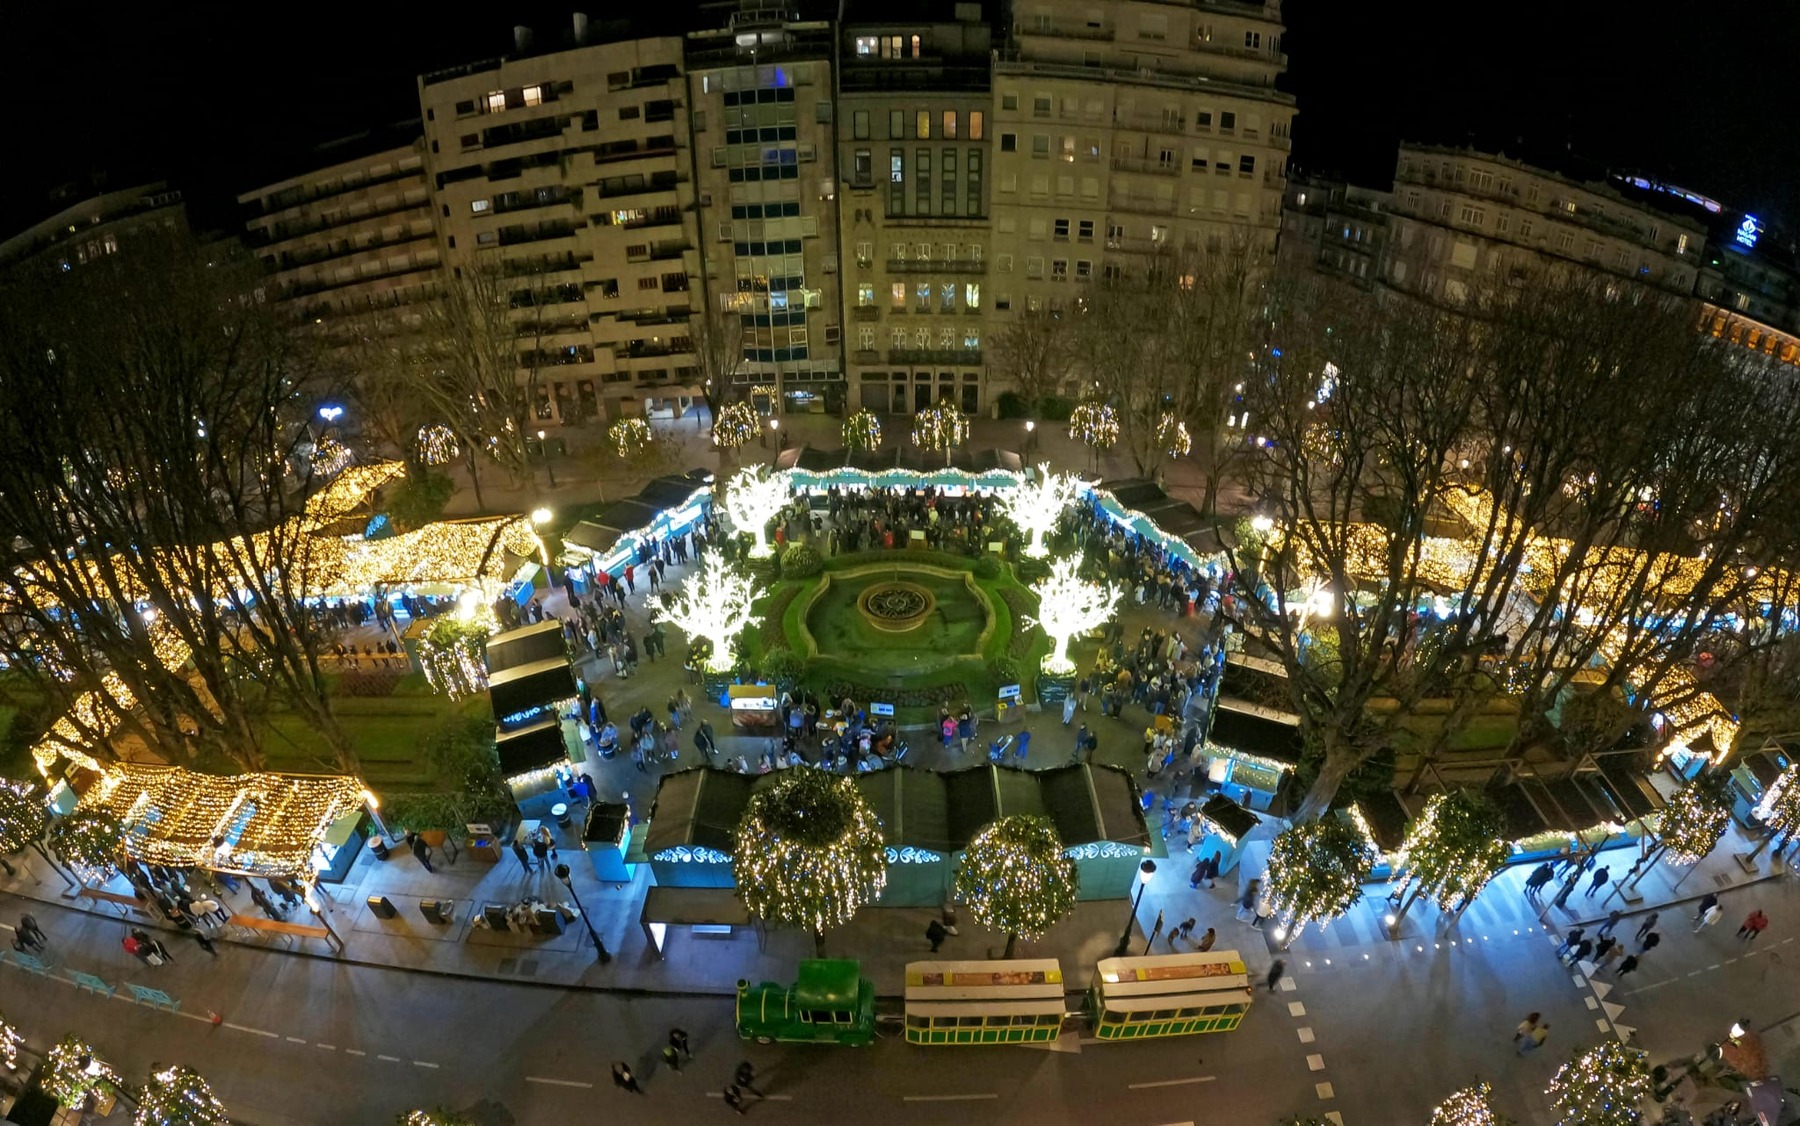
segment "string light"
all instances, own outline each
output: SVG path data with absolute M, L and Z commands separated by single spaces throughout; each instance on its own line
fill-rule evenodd
M 1652 1084 L 1647 1053 L 1610 1040 L 1579 1053 L 1555 1074 L 1547 1091 L 1556 1110 L 1560 1126 L 1637 1126 L 1641 1121 L 1641 1108 L 1651 1094 Z
M 955 895 L 984 927 L 1009 936 L 1006 957 L 1011 957 L 1014 938 L 1036 941 L 1073 909 L 1079 893 L 1079 873 L 1075 863 L 1064 855 L 1064 846 L 1053 825 L 1045 816 L 1014 815 L 999 818 L 984 828 L 971 840 L 955 878 Z
M 1083 403 L 1076 406 L 1071 413 L 1069 424 L 1069 432 L 1071 436 L 1097 449 L 1110 449 L 1117 441 L 1121 430 L 1116 413 L 1110 405 L 1099 403 Z
M 740 470 L 726 486 L 723 503 L 735 531 L 749 533 L 755 538 L 749 554 L 754 558 L 765 557 L 773 553 L 766 536 L 767 524 L 788 504 L 789 484 L 786 474 L 758 465 Z
M 78 809 L 58 819 L 50 826 L 49 845 L 86 881 L 100 880 L 110 877 L 116 868 L 124 831 L 122 820 L 114 811 L 97 805 Z M 104 776 L 101 784 L 91 788 L 89 794 L 95 794 L 104 787 Z
M 951 450 L 962 445 L 968 437 L 968 422 L 959 409 L 948 400 L 944 400 L 915 413 L 912 437 L 913 444 L 924 451 Z
M 642 418 L 623 418 L 608 426 L 607 435 L 618 456 L 623 459 L 629 459 L 641 453 L 655 441 L 655 434 L 648 422 Z
M 1430 896 L 1446 912 L 1456 903 L 1473 899 L 1504 866 L 1512 851 L 1503 836 L 1504 820 L 1497 807 L 1461 789 L 1435 795 L 1410 825 L 1403 849 L 1394 866 L 1404 862 L 1409 880 L 1415 883 L 1414 897 Z
M 654 613 L 654 620 L 672 624 L 691 636 L 705 638 L 710 644 L 710 652 L 704 663 L 709 673 L 722 674 L 731 672 L 736 666 L 735 642 L 738 634 L 757 620 L 751 608 L 756 596 L 755 584 L 748 575 L 733 570 L 717 552 L 703 553 L 695 572 L 688 577 L 675 595 L 662 597 Z
M 1164 414 L 1158 421 L 1156 432 L 1157 445 L 1174 458 L 1179 458 L 1188 454 L 1192 445 L 1190 436 L 1184 422 L 1175 418 L 1174 414 Z
M 846 450 L 855 451 L 861 450 L 872 451 L 880 446 L 882 435 L 882 428 L 880 420 L 872 411 L 860 410 L 848 416 L 842 427 L 842 441 Z
M 133 1126 L 230 1126 L 230 1119 L 224 1107 L 201 1076 L 189 1068 L 174 1066 L 157 1071 L 139 1094 L 138 1106 L 133 1116 Z
M 1077 501 L 1079 494 L 1079 481 L 1070 474 L 1051 474 L 1047 463 L 1039 465 L 1035 480 L 1000 495 L 997 499 L 998 512 L 1013 522 L 1026 536 L 1025 554 L 1032 558 L 1044 558 L 1050 553 L 1043 541 L 1043 537 L 1054 528 L 1065 510 Z
M 1673 863 L 1695 863 L 1709 854 L 1723 834 L 1729 822 L 1732 803 L 1729 774 L 1708 771 L 1698 774 L 1675 792 L 1659 815 L 1657 836 L 1665 848 L 1665 855 Z
M 323 436 L 314 445 L 311 457 L 312 470 L 316 475 L 328 477 L 338 473 L 350 466 L 354 458 L 353 453 L 341 442 L 330 436 Z
M 720 408 L 714 420 L 713 431 L 714 444 L 729 450 L 738 449 L 751 440 L 758 432 L 759 419 L 755 408 L 747 402 L 739 401 L 727 404 Z
M 1042 671 L 1054 676 L 1067 676 L 1075 671 L 1076 665 L 1066 656 L 1069 643 L 1073 635 L 1098 627 L 1111 618 L 1123 589 L 1081 579 L 1077 573 L 1078 565 L 1074 558 L 1064 558 L 1053 563 L 1049 575 L 1031 587 L 1039 600 L 1039 617 L 1024 616 L 1024 624 L 1041 627 L 1053 643 L 1052 651 L 1042 661 Z
M 1455 1092 L 1434 1108 L 1428 1126 L 1510 1126 L 1509 1121 L 1500 1115 L 1492 1106 L 1492 1087 L 1483 1081 Z
M 1267 867 L 1268 897 L 1276 916 L 1282 920 L 1290 942 L 1311 922 L 1327 925 L 1360 899 L 1363 884 L 1369 879 L 1377 850 L 1365 832 L 1348 820 L 1331 815 L 1286 829 L 1273 841 Z
M 111 1067 L 100 1060 L 94 1047 L 73 1034 L 65 1036 L 46 1053 L 44 1066 L 39 1079 L 42 1088 L 64 1106 L 82 1106 L 91 1091 L 108 1089 L 117 1090 L 122 1087 L 122 1080 Z
M 850 778 L 833 775 L 807 765 L 781 772 L 772 783 L 753 792 L 734 839 L 734 867 L 739 894 L 751 916 L 773 923 L 794 926 L 816 935 L 850 922 L 862 905 L 878 898 L 886 884 L 886 846 L 879 819 Z
M 476 1126 L 475 1120 L 440 1108 L 436 1110 L 428 1111 L 416 1109 L 408 1112 L 399 1118 L 397 1126 Z
M 485 660 L 486 642 L 498 625 L 491 609 L 481 599 L 471 599 L 476 608 L 473 617 L 465 617 L 461 614 L 441 618 L 432 624 L 419 641 L 418 651 L 421 667 L 432 687 L 456 701 L 487 691 L 488 672 Z
M 417 448 L 420 459 L 426 466 L 437 467 L 449 464 L 460 455 L 460 447 L 452 430 L 443 423 L 422 425 L 417 432 Z
M 17 1070 L 20 1047 L 24 1044 L 24 1036 L 5 1019 L 4 1015 L 0 1015 L 0 1065 L 9 1071 Z
M 1757 818 L 1762 821 L 1769 835 L 1781 834 L 1790 836 L 1800 829 L 1800 762 L 1787 767 L 1764 794 L 1754 811 Z
M 0 778 L 0 855 L 9 855 L 43 839 L 48 816 L 44 798 L 33 785 Z

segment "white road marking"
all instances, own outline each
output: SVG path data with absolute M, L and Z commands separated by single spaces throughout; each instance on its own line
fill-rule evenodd
M 346 1054 L 360 1057 L 368 1055 L 365 1051 L 354 1049 L 345 1049 Z
M 1288 1010 L 1291 1016 L 1296 1017 L 1304 1016 L 1306 1011 L 1303 1003 L 1299 1002 L 1290 1002 L 1288 1005 Z
M 1316 1071 L 1325 1069 L 1325 1064 L 1322 1055 L 1316 1054 L 1306 1056 L 1306 1059 L 1310 1071 Z
M 793 1096 L 784 1094 L 774 1094 L 776 1095 L 754 1096 L 750 1096 L 768 1101 L 793 1101 Z M 716 1099 L 723 1099 L 723 1093 L 718 1091 L 712 1091 L 707 1093 L 706 1097 Z
M 595 1085 L 588 1082 L 572 1081 L 549 1078 L 527 1076 L 524 1081 L 538 1084 L 585 1089 L 590 1089 Z
M 1315 1039 L 1315 1035 L 1311 1027 L 1302 1027 L 1297 1030 L 1298 1039 L 1303 1043 L 1312 1043 Z
M 1315 1085 L 1315 1089 L 1317 1094 L 1320 1099 L 1329 1099 L 1334 1098 L 1334 1089 L 1331 1083 L 1327 1082 L 1323 1082 Z
M 1591 1010 L 1597 1010 L 1599 1006 L 1599 1002 L 1592 996 L 1588 996 L 1584 998 L 1587 1007 Z
M 280 1039 L 279 1034 L 236 1024 L 227 1022 L 223 1026 L 233 1029 L 262 1036 L 273 1039 Z
M 997 1100 L 999 1095 L 991 1093 L 986 1094 L 928 1095 L 905 1096 L 902 1101 L 911 1102 L 934 1102 Z
M 1596 1018 L 1595 1024 L 1599 1031 L 1604 1032 L 1608 1030 L 1609 1026 L 1609 1022 L 1603 1018 Z
M 336 1050 L 336 1046 L 322 1043 L 319 1043 L 314 1045 L 323 1050 Z
M 284 1038 L 289 1042 L 304 1044 L 308 1042 L 302 1038 L 288 1036 Z
M 388 1055 L 378 1054 L 376 1058 L 379 1060 L 389 1062 L 401 1062 L 401 1058 Z
M 1201 1076 L 1168 1080 L 1129 1084 L 1127 1089 L 1149 1089 L 1196 1084 L 1215 1081 L 1216 1076 Z

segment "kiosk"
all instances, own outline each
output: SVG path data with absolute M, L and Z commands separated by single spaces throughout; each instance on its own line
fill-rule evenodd
M 759 684 L 751 685 L 736 684 L 728 687 L 729 708 L 734 729 L 755 734 L 778 734 L 780 716 L 777 707 L 776 689 L 772 686 Z

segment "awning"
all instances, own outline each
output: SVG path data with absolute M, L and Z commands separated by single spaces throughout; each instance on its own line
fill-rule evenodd
M 574 674 L 565 655 L 507 668 L 489 676 L 489 692 L 493 714 L 497 720 L 536 708 L 572 698 L 577 695 Z
M 497 634 L 488 641 L 486 649 L 486 662 L 490 674 L 497 674 L 511 668 L 567 656 L 561 623 L 553 620 L 542 622 Z
M 560 718 L 553 713 L 546 717 L 513 731 L 498 735 L 496 739 L 496 750 L 502 778 L 510 778 L 566 760 L 567 754 Z
M 684 926 L 749 926 L 752 919 L 733 888 L 717 888 L 654 886 L 647 890 L 641 914 L 642 922 Z
M 653 857 L 665 849 L 678 846 L 698 846 L 729 854 L 733 851 L 735 837 L 757 777 L 705 767 L 694 767 L 662 776 L 650 808 L 649 823 L 644 840 L 644 853 Z
M 1299 765 L 1303 747 L 1299 726 L 1299 717 L 1233 698 L 1221 697 L 1216 704 L 1206 738 L 1207 742 L 1226 750 L 1246 753 L 1290 765 Z

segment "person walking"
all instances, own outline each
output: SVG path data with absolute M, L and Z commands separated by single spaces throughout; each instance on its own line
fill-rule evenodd
M 1606 922 L 1597 930 L 1597 938 L 1604 939 L 1609 938 L 1612 932 L 1622 917 L 1622 910 L 1615 909 L 1610 912 Z
M 738 1087 L 748 1091 L 760 1098 L 765 1097 L 763 1092 L 755 1085 L 756 1073 L 754 1066 L 748 1061 L 742 1061 L 735 1070 L 733 1083 Z
M 198 945 L 211 956 L 218 957 L 218 951 L 208 935 L 196 928 L 192 933 Z
M 1076 698 L 1072 694 L 1064 697 L 1062 713 L 1062 726 L 1068 727 L 1074 718 L 1076 707 Z
M 1768 926 L 1769 920 L 1759 907 L 1747 917 L 1737 932 L 1737 937 L 1742 941 L 1752 941 Z
M 644 1094 L 629 1066 L 624 1061 L 617 1061 L 612 1066 L 612 1075 L 615 1085 L 622 1089 L 633 1093 Z
M 939 919 L 933 918 L 928 925 L 925 936 L 930 945 L 930 951 L 934 953 L 938 952 L 942 943 L 948 936 L 948 931 Z
M 1605 935 L 1595 944 L 1593 955 L 1596 961 L 1603 960 L 1609 951 L 1618 945 L 1618 941 L 1610 935 Z
M 1636 938 L 1641 941 L 1644 936 L 1654 928 L 1659 917 L 1659 912 L 1653 911 L 1642 921 L 1636 933 Z
M 21 916 L 16 933 L 20 942 L 34 951 L 41 952 L 46 948 L 47 937 L 33 916 L 28 913 Z
M 1539 1022 L 1527 1032 L 1518 1037 L 1516 1051 L 1518 1055 L 1524 1056 L 1542 1047 L 1547 1039 L 1549 1026 L 1547 1022 Z
M 668 1044 L 686 1058 L 691 1060 L 694 1055 L 691 1046 L 689 1034 L 679 1027 L 671 1029 L 668 1035 Z
M 1265 985 L 1271 991 L 1275 990 L 1285 973 L 1286 965 L 1284 960 L 1277 958 L 1271 964 L 1265 979 Z
M 1564 941 L 1556 948 L 1556 954 L 1560 957 L 1564 956 L 1582 940 L 1584 935 L 1584 928 L 1574 927 L 1568 931 Z
M 675 1074 L 680 1074 L 682 1069 L 681 1064 L 682 1058 L 680 1052 L 672 1045 L 665 1044 L 660 1050 L 664 1062 Z
M 1600 889 L 1606 885 L 1610 878 L 1609 870 L 1605 865 L 1601 865 L 1593 871 L 1589 888 L 1585 898 L 1592 898 Z
M 1541 1020 L 1541 1013 L 1535 1011 L 1528 1014 L 1518 1025 L 1513 1040 L 1516 1048 L 1519 1042 L 1529 1036 L 1538 1026 Z
M 722 1092 L 725 1104 L 741 1116 L 747 1113 L 745 1102 L 741 1089 L 736 1084 L 727 1084 Z
M 1626 945 L 1622 942 L 1615 942 L 1602 954 L 1597 955 L 1595 960 L 1596 964 L 1595 973 L 1605 972 L 1611 965 L 1626 954 Z
M 1639 958 L 1635 955 L 1628 955 L 1619 962 L 1615 976 L 1615 980 L 1635 971 L 1639 964 Z
M 1708 892 L 1699 902 L 1694 918 L 1696 922 L 1702 922 L 1708 911 L 1719 904 L 1719 898 L 1716 893 Z
M 511 845 L 512 851 L 524 870 L 529 873 L 535 870 L 533 862 L 523 843 L 516 838 Z
M 418 833 L 409 831 L 406 836 L 409 847 L 415 857 L 428 873 L 436 873 L 430 861 L 430 851 L 429 847 Z
M 1554 876 L 1554 866 L 1549 862 L 1544 862 L 1537 867 L 1525 881 L 1525 893 L 1528 898 L 1534 900 L 1540 896 L 1543 888 Z
M 1639 955 L 1646 955 L 1660 943 L 1661 937 L 1659 932 L 1652 930 L 1645 935 L 1639 942 Z

